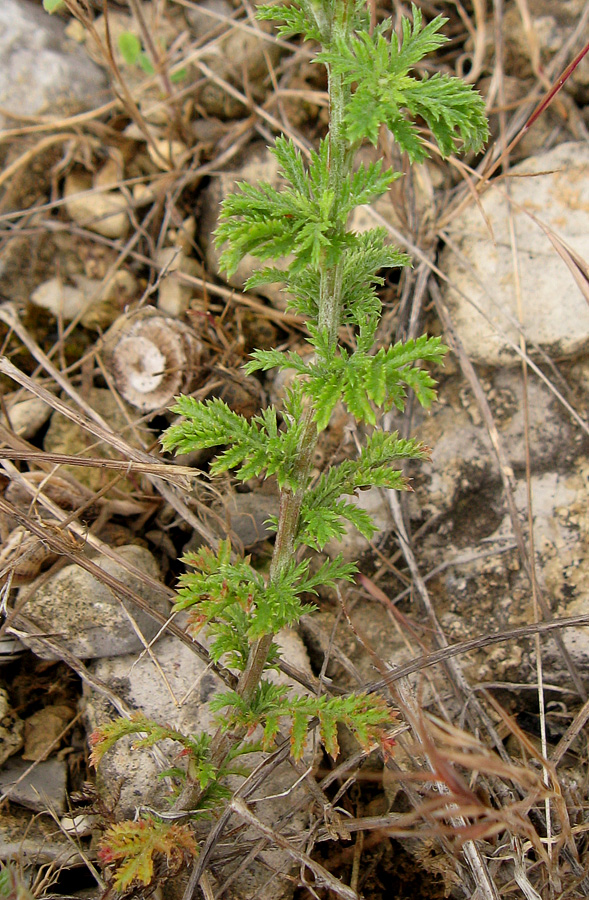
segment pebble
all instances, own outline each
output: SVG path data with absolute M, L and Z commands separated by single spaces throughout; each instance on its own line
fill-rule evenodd
M 153 163 L 160 169 L 164 171 L 172 170 L 181 168 L 183 161 L 185 160 L 188 149 L 186 145 L 182 141 L 172 140 L 157 139 L 147 144 L 147 148 L 148 154 Z
M 32 397 L 23 400 L 13 401 L 7 400 L 7 406 L 11 427 L 15 434 L 28 440 L 37 434 L 50 417 L 52 411 L 50 406 L 42 400 L 36 397 Z M 2 414 L 0 419 L 5 425 L 9 424 Z
M 129 219 L 127 213 L 128 203 L 124 195 L 118 189 L 105 191 L 94 190 L 91 176 L 85 173 L 72 172 L 66 178 L 64 188 L 65 205 L 68 213 L 76 223 L 105 237 L 115 239 L 124 237 L 129 229 Z

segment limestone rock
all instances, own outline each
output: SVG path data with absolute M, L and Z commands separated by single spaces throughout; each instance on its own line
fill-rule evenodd
M 518 250 L 523 310 L 523 330 L 533 356 L 535 343 L 552 357 L 573 357 L 586 349 L 589 336 L 589 307 L 569 270 L 539 226 L 527 214 L 534 214 L 585 259 L 589 257 L 589 235 L 587 231 L 587 212 L 589 208 L 589 145 L 580 142 L 563 144 L 549 152 L 529 159 L 515 167 L 511 187 Z M 499 185 L 491 188 L 481 199 L 482 207 L 493 229 L 492 235 L 478 208 L 473 204 L 446 230 L 465 261 L 463 262 L 449 248 L 444 252 L 440 265 L 449 279 L 445 294 L 454 324 L 470 358 L 480 364 L 499 365 L 515 363 L 518 358 L 512 345 L 518 343 L 517 310 L 509 232 L 509 207 L 503 186 Z
M 162 276 L 159 284 L 157 306 L 161 311 L 171 316 L 180 317 L 186 312 L 194 293 L 194 287 L 190 284 L 186 283 L 179 277 L 181 273 L 194 277 L 202 277 L 203 271 L 197 260 L 186 254 L 179 247 L 164 247 L 156 254 L 156 262 L 162 269 Z
M 112 687 L 127 704 L 150 718 L 188 734 L 205 731 L 211 734 L 215 732 L 215 716 L 207 705 L 214 695 L 227 689 L 222 683 L 187 646 L 174 637 L 163 635 L 154 646 L 153 653 L 157 659 L 159 671 L 146 653 L 139 658 L 135 655 L 98 659 L 89 665 L 92 673 Z M 121 791 L 117 806 L 118 815 L 133 815 L 138 807 L 145 804 L 158 805 L 169 791 L 158 777 L 159 772 L 177 758 L 178 747 L 170 741 L 159 743 L 160 752 L 130 751 L 132 740 L 122 739 L 110 750 L 101 762 L 98 771 L 99 782 L 106 791 L 115 797 L 120 784 Z M 294 632 L 286 630 L 276 637 L 286 659 L 303 670 L 309 671 L 308 657 L 300 639 Z M 91 730 L 113 718 L 112 707 L 103 696 L 86 688 L 86 714 Z M 284 787 L 284 778 L 293 782 L 297 779 L 292 771 L 279 775 Z
M 38 432 L 48 419 L 51 414 L 51 407 L 42 400 L 36 397 L 30 397 L 24 399 L 7 401 L 8 412 L 12 429 L 14 433 L 26 439 L 30 439 Z M 0 420 L 4 424 L 8 424 L 3 415 Z
M 0 108 L 17 116 L 31 116 L 96 106 L 106 99 L 106 79 L 103 73 L 88 57 L 84 49 L 65 35 L 65 23 L 57 17 L 50 17 L 40 6 L 26 0 L 2 0 L 0 7 Z M 15 121 L 0 113 L 0 128 L 14 127 Z
M 17 758 L 9 760 L 0 771 L 0 792 L 6 795 L 11 802 L 43 813 L 48 807 L 58 814 L 64 814 L 66 806 L 67 763 L 55 757 L 38 763 L 33 768 L 29 762 Z
M 27 588 L 29 596 L 24 613 L 34 621 L 40 633 L 45 632 L 52 635 L 71 653 L 83 659 L 118 656 L 142 649 L 145 641 L 151 640 L 161 627 L 145 612 L 137 608 L 129 601 L 117 597 L 109 587 L 78 565 L 68 565 L 47 580 Z M 120 564 L 108 558 L 96 560 L 99 567 L 131 588 L 162 614 L 168 613 L 169 605 L 163 592 L 159 594 Z M 137 545 L 127 545 L 116 549 L 121 558 L 155 579 L 159 578 L 159 568 L 150 551 Z M 21 633 L 17 618 L 20 639 L 41 658 L 55 658 L 45 645 L 32 636 Z

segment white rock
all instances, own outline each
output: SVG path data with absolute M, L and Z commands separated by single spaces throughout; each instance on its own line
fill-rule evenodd
M 589 305 L 581 293 L 567 267 L 540 228 L 526 213 L 534 214 L 585 259 L 589 258 L 589 232 L 587 228 L 587 210 L 589 206 L 589 144 L 581 142 L 563 144 L 549 152 L 527 160 L 514 168 L 511 187 L 521 283 L 524 333 L 531 353 L 533 341 L 554 357 L 572 357 L 586 349 L 589 338 Z M 470 358 L 482 364 L 500 365 L 515 362 L 518 358 L 510 343 L 518 345 L 517 310 L 509 232 L 509 207 L 503 185 L 490 188 L 482 199 L 482 207 L 493 229 L 491 235 L 479 209 L 473 204 L 446 229 L 466 261 L 465 266 L 450 249 L 445 251 L 440 266 L 451 282 L 445 289 L 445 298 L 450 307 L 453 322 Z
M 7 401 L 10 423 L 14 433 L 26 439 L 32 438 L 41 428 L 49 418 L 52 411 L 50 406 L 42 400 L 36 397 L 32 397 L 14 402 Z M 1 421 L 6 422 L 3 415 Z
M 25 0 L 3 0 L 0 4 L 0 109 L 20 115 L 33 116 L 49 112 L 58 112 L 69 107 L 86 108 L 96 106 L 107 99 L 105 74 L 88 58 L 85 50 L 66 37 L 64 21 L 43 11 L 41 6 Z M 0 114 L 0 128 L 14 127 L 16 121 Z
M 51 312 L 55 317 L 67 322 L 77 317 L 84 327 L 105 329 L 114 321 L 137 290 L 137 281 L 131 273 L 120 269 L 106 282 L 81 275 L 73 275 L 76 286 L 64 284 L 58 276 L 40 284 L 31 295 L 31 302 L 35 305 Z
M 34 305 L 45 309 L 52 313 L 56 318 L 60 318 L 64 321 L 69 321 L 73 319 L 88 305 L 83 291 L 79 288 L 65 283 L 58 277 L 54 277 L 38 286 L 31 295 L 31 300 Z
M 141 649 L 143 645 L 140 634 L 149 642 L 161 627 L 147 614 L 123 598 L 119 598 L 104 584 L 80 566 L 68 565 L 49 579 L 27 588 L 31 593 L 26 605 L 26 613 L 31 616 L 39 630 L 53 635 L 71 653 L 83 659 L 122 655 Z M 166 614 L 169 608 L 165 595 L 157 593 L 150 585 L 146 585 L 122 565 L 107 558 L 96 560 L 99 567 L 131 588 L 161 613 Z M 151 553 L 137 544 L 117 548 L 118 555 L 153 578 L 159 578 L 159 568 Z M 22 634 L 17 619 L 16 624 L 21 640 L 41 658 L 57 658 L 37 639 Z
M 179 273 L 183 273 L 195 277 L 202 276 L 202 269 L 197 261 L 176 247 L 164 247 L 156 254 L 156 263 L 163 271 L 159 284 L 157 305 L 159 309 L 170 315 L 178 317 L 183 315 L 186 311 L 194 294 L 194 287 L 180 280 Z
M 156 139 L 151 143 L 147 144 L 148 155 L 154 164 L 163 171 L 180 168 L 186 156 L 187 150 L 187 146 L 183 142 L 175 140 Z
M 123 237 L 127 234 L 129 227 L 129 220 L 126 212 L 128 204 L 123 194 L 117 190 L 93 190 L 92 178 L 88 175 L 74 172 L 68 175 L 65 181 L 64 192 L 67 212 L 76 223 L 106 237 L 115 239 Z

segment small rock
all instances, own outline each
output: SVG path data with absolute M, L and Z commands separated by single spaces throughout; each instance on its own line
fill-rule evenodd
M 12 759 L 5 763 L 0 772 L 0 790 L 11 802 L 39 812 L 46 811 L 49 807 L 59 815 L 65 812 L 66 806 L 67 763 L 54 757 L 45 761 L 37 763 L 33 768 L 30 763 L 20 759 Z M 30 769 L 25 778 L 21 777 Z
M 19 751 L 23 744 L 24 723 L 10 707 L 8 695 L 4 689 L 0 689 L 0 766 L 2 766 L 10 756 Z
M 99 821 L 99 816 L 91 814 L 79 814 L 63 816 L 60 821 L 60 826 L 67 834 L 77 838 L 83 837 L 91 835 Z
M 28 440 L 38 433 L 49 418 L 52 411 L 50 406 L 42 400 L 36 397 L 33 397 L 12 402 L 7 399 L 7 405 L 11 427 L 15 434 Z M 7 425 L 6 419 L 3 415 L 0 420 Z
M 85 173 L 72 172 L 66 178 L 64 188 L 64 194 L 67 212 L 76 223 L 106 237 L 115 239 L 124 237 L 127 233 L 129 228 L 129 221 L 127 213 L 128 203 L 124 195 L 118 190 L 93 190 L 92 178 Z
M 83 291 L 76 287 L 64 284 L 61 278 L 55 277 L 44 282 L 31 294 L 31 301 L 34 305 L 49 310 L 56 318 L 60 318 L 64 321 L 72 321 L 86 305 L 86 301 Z
M 88 57 L 85 50 L 66 37 L 64 21 L 46 14 L 40 6 L 26 0 L 2 0 L 0 7 L 0 109 L 18 117 L 95 107 L 106 100 L 106 79 L 103 73 Z M 16 121 L 0 113 L 0 128 L 14 127 Z
M 25 719 L 25 744 L 21 759 L 34 761 L 42 760 L 48 752 L 56 752 L 59 746 L 51 747 L 75 714 L 73 709 L 69 706 L 61 704 L 47 706 Z
M 589 203 L 589 145 L 580 142 L 563 144 L 549 152 L 529 159 L 514 168 L 511 185 L 523 300 L 523 329 L 531 355 L 536 343 L 553 358 L 573 357 L 586 349 L 589 338 L 589 307 L 569 270 L 542 231 L 527 215 L 526 211 L 536 215 L 583 258 L 589 257 L 589 237 L 586 220 Z M 518 346 L 517 309 L 509 231 L 509 206 L 503 187 L 492 187 L 481 199 L 482 208 L 493 228 L 492 236 L 479 208 L 473 204 L 448 227 L 448 234 L 465 258 L 465 264 L 448 248 L 444 253 L 440 265 L 449 279 L 445 294 L 454 325 L 469 357 L 476 362 L 495 366 L 515 363 L 519 358 L 506 339 Z
M 148 155 L 154 164 L 163 171 L 175 170 L 181 168 L 183 161 L 185 160 L 188 149 L 186 145 L 182 141 L 172 140 L 157 139 L 152 142 L 147 144 Z
M 60 277 L 51 278 L 39 285 L 31 295 L 31 301 L 34 305 L 48 310 L 57 318 L 66 322 L 77 318 L 84 327 L 96 329 L 106 329 L 120 314 L 121 310 L 136 292 L 137 284 L 136 279 L 128 271 L 117 271 L 107 283 L 78 274 L 71 275 L 77 286 L 65 285 Z
M 273 536 L 276 530 L 269 526 L 268 522 L 271 516 L 278 516 L 279 497 L 256 493 L 233 493 L 225 506 L 225 512 L 230 516 L 231 533 L 244 548 L 249 549 Z
M 129 601 L 119 598 L 104 584 L 80 566 L 68 565 L 49 579 L 41 582 L 36 589 L 34 584 L 27 587 L 28 597 L 25 613 L 32 618 L 38 631 L 53 635 L 69 652 L 82 659 L 117 656 L 143 649 L 144 641 L 150 641 L 161 627 L 145 612 L 137 608 Z M 103 558 L 96 561 L 100 568 L 132 589 L 155 609 L 164 615 L 170 610 L 165 594 L 157 594 L 151 586 L 144 583 L 120 564 L 108 558 Z M 117 555 L 153 578 L 159 578 L 159 567 L 149 551 L 137 545 L 127 545 L 117 548 Z M 56 658 L 46 646 L 34 637 L 21 633 L 20 625 L 16 624 L 21 640 L 41 658 L 50 659 Z
M 156 263 L 163 271 L 159 284 L 157 305 L 159 309 L 171 316 L 180 317 L 185 313 L 194 294 L 194 287 L 184 282 L 178 277 L 180 272 L 194 277 L 199 277 L 203 276 L 203 270 L 197 260 L 187 255 L 180 249 L 176 247 L 164 247 L 156 254 Z

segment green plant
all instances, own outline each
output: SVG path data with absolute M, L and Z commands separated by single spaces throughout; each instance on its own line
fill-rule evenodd
M 422 130 L 413 120 L 423 120 L 444 157 L 457 149 L 479 149 L 488 134 L 481 97 L 461 80 L 445 75 L 415 77 L 409 72 L 427 54 L 444 44 L 441 16 L 424 26 L 419 8 L 412 6 L 412 22 L 404 18 L 401 37 L 391 33 L 390 19 L 372 29 L 363 3 L 349 0 L 300 0 L 291 4 L 259 7 L 259 18 L 280 22 L 281 37 L 299 34 L 322 45 L 316 59 L 327 68 L 330 105 L 330 131 L 307 163 L 291 141 L 279 136 L 272 150 L 281 168 L 285 186 L 239 184 L 223 205 L 216 241 L 225 248 L 221 260 L 230 274 L 248 252 L 262 261 L 288 258 L 286 269 L 263 266 L 245 285 L 251 289 L 270 282 L 284 283 L 290 308 L 306 318 L 310 357 L 274 350 L 254 351 L 245 372 L 290 369 L 296 374 L 280 411 L 271 405 L 249 421 L 218 399 L 201 402 L 181 396 L 172 410 L 184 418 L 165 433 L 161 442 L 168 452 L 220 447 L 210 469 L 212 476 L 230 470 L 237 480 L 274 476 L 281 492 L 274 550 L 267 577 L 247 559 L 235 556 L 226 541 L 216 553 L 206 548 L 183 559 L 193 571 L 182 576 L 176 609 L 190 609 L 192 631 L 209 630 L 211 656 L 237 672 L 237 687 L 216 699 L 220 727 L 210 742 L 194 747 L 181 736 L 166 734 L 183 743 L 192 761 L 174 808 L 197 812 L 224 771 L 230 755 L 258 725 L 263 727 L 263 747 L 270 748 L 284 719 L 289 720 L 293 755 L 300 758 L 308 729 L 316 722 L 328 753 L 338 754 L 337 725 L 346 724 L 365 748 L 386 743 L 395 714 L 379 696 L 293 697 L 266 677 L 280 654 L 273 635 L 311 610 L 313 594 L 342 580 L 352 580 L 358 568 L 338 556 L 312 568 L 308 551 L 321 551 L 330 539 L 342 537 L 346 520 L 370 539 L 376 530 L 371 517 L 353 502 L 354 494 L 366 488 L 410 489 L 404 475 L 394 467 L 399 460 L 428 458 L 426 446 L 380 429 L 381 414 L 393 407 L 403 410 L 409 389 L 426 408 L 435 400 L 435 382 L 423 364 L 441 363 L 446 350 L 439 338 L 424 337 L 387 347 L 374 346 L 382 309 L 377 293 L 383 268 L 409 265 L 407 256 L 386 245 L 382 228 L 358 234 L 347 229 L 352 209 L 380 197 L 399 175 L 377 163 L 353 168 L 357 150 L 365 139 L 376 144 L 381 126 L 386 126 L 412 163 L 428 156 Z M 339 401 L 365 430 L 365 440 L 358 454 L 314 478 L 311 470 L 318 438 Z M 157 725 L 145 722 L 118 731 L 139 730 L 157 740 Z M 111 741 L 116 732 L 103 730 L 97 741 Z
M 130 31 L 125 31 L 119 34 L 117 43 L 122 56 L 126 64 L 130 66 L 138 66 L 146 75 L 155 75 L 155 70 L 154 65 L 146 52 L 143 48 L 141 41 L 135 33 Z M 187 70 L 183 68 L 170 74 L 170 82 L 176 83 L 184 80 L 187 76 Z M 165 54 L 165 45 L 162 45 L 161 49 Z
M 0 896 L 1 900 L 33 900 L 33 895 L 29 889 L 23 876 L 14 863 L 9 862 L 6 864 L 0 864 Z

